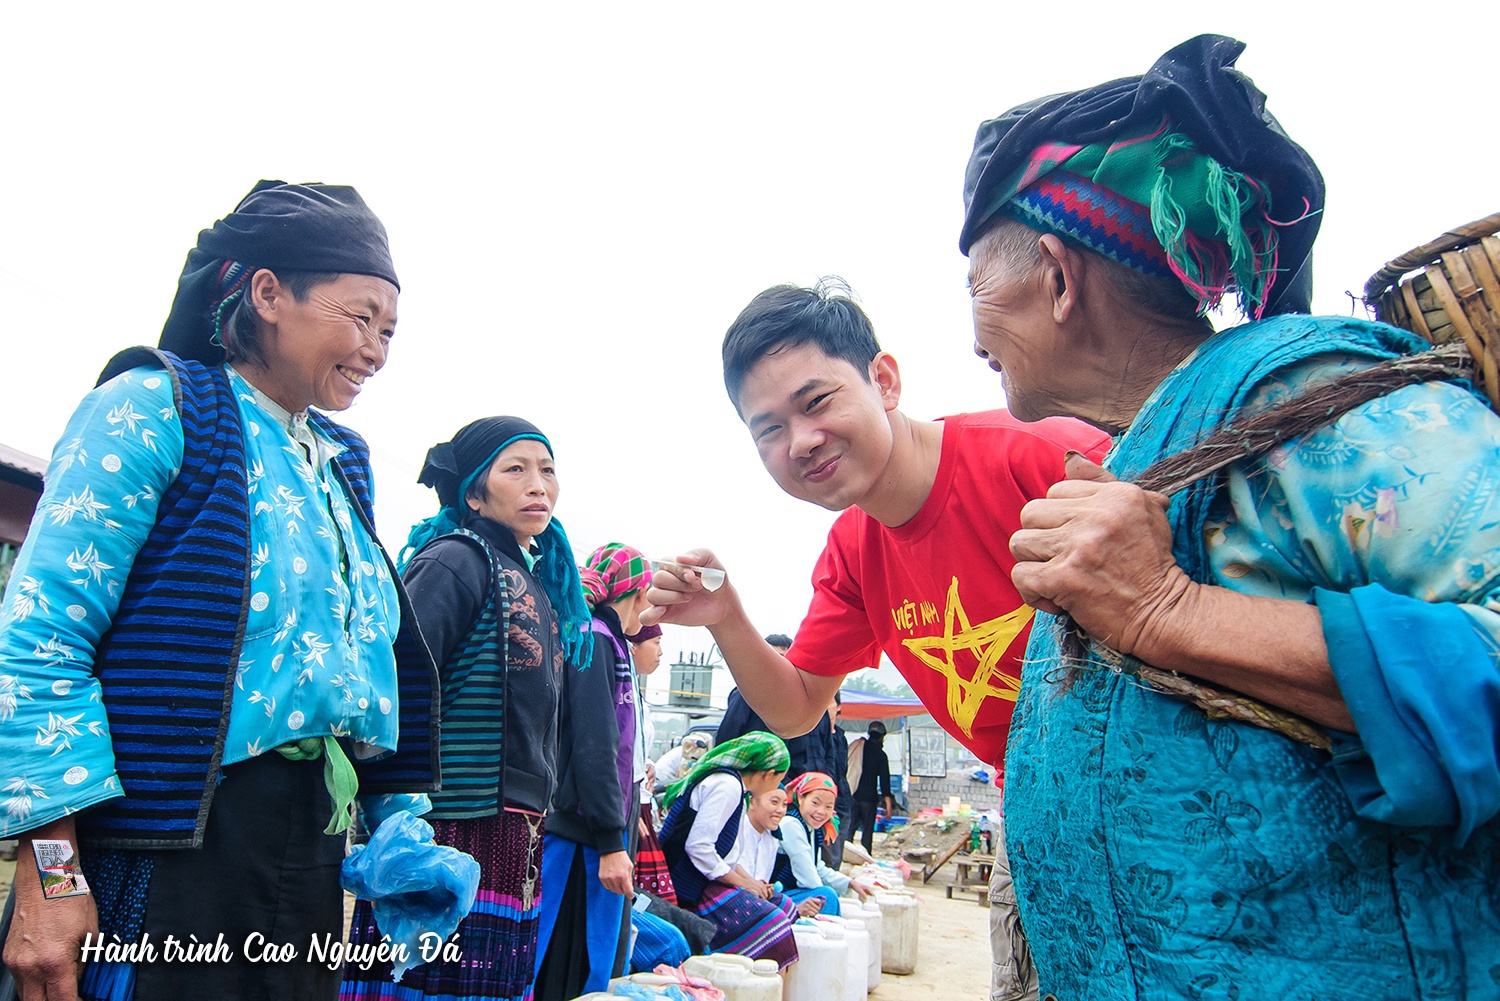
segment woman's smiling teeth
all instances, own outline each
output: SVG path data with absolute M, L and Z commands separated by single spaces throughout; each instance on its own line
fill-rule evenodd
M 361 385 L 367 377 L 367 375 L 342 366 L 336 366 L 338 371 L 347 379 L 356 385 Z

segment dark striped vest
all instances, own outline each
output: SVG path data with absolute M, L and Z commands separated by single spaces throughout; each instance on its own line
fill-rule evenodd
M 669 809 L 660 832 L 660 841 L 680 903 L 685 906 L 697 905 L 710 882 L 686 854 L 686 840 L 699 812 L 690 807 L 691 794 L 707 775 L 723 772 L 733 775 L 740 783 L 743 798 L 743 783 L 738 773 L 731 769 L 716 769 L 707 773 L 682 792 Z M 715 849 L 721 857 L 727 857 L 735 845 L 744 810 L 740 809 L 733 813 L 720 832 L 715 842 Z
M 479 534 L 460 528 L 448 535 L 466 538 L 480 547 L 488 561 L 489 577 L 483 609 L 443 668 L 441 753 L 443 789 L 431 797 L 434 807 L 428 818 L 451 820 L 493 816 L 505 802 L 505 720 L 508 696 L 510 601 L 502 564 L 492 548 Z
M 140 365 L 162 364 L 169 372 L 185 446 L 180 474 L 160 499 L 156 523 L 134 561 L 113 623 L 98 645 L 94 664 L 110 726 L 116 769 L 124 795 L 79 816 L 78 825 L 95 847 L 163 849 L 200 846 L 219 776 L 234 678 L 249 603 L 250 529 L 244 446 L 238 406 L 225 371 L 154 349 L 132 348 L 112 358 L 99 383 Z M 396 644 L 400 720 L 397 752 L 377 761 L 356 763 L 362 792 L 419 792 L 434 788 L 438 775 L 437 674 L 398 577 L 401 625 Z M 315 413 L 311 421 L 346 449 L 335 461 L 336 470 L 367 531 L 374 536 L 368 448 L 360 436 Z
M 803 887 L 797 881 L 788 852 L 783 843 L 779 844 L 771 882 L 780 883 L 784 890 L 803 889 L 813 889 L 817 887 Z M 822 829 L 809 832 L 806 821 L 797 814 L 788 814 L 797 820 L 802 832 L 803 839 L 811 838 L 813 847 L 815 864 L 824 846 L 824 835 Z M 779 841 L 785 841 L 778 829 L 776 833 Z

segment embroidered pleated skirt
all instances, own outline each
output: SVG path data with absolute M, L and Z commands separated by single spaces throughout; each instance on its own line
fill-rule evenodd
M 719 930 L 711 942 L 710 951 L 735 953 L 757 959 L 773 959 L 782 970 L 799 957 L 791 928 L 796 918 L 796 905 L 779 892 L 767 900 L 741 889 L 712 882 L 703 893 L 694 909 L 701 916 L 714 922 Z
M 408 969 L 400 983 L 392 983 L 390 963 L 375 963 L 367 971 L 346 965 L 340 1001 L 444 999 L 523 999 L 530 998 L 536 953 L 541 894 L 542 819 L 537 816 L 508 811 L 487 818 L 432 821 L 436 842 L 457 848 L 473 856 L 481 865 L 480 887 L 473 909 L 459 926 L 456 939 L 462 957 L 456 961 L 439 959 Z M 350 934 L 351 944 L 378 943 L 381 937 L 369 903 L 357 901 Z

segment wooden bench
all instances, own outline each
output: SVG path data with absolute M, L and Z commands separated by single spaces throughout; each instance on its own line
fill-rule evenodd
M 994 855 L 972 854 L 968 856 L 955 859 L 956 873 L 955 882 L 945 888 L 947 898 L 952 899 L 956 891 L 963 895 L 974 891 L 981 906 L 988 906 L 988 884 L 994 861 Z

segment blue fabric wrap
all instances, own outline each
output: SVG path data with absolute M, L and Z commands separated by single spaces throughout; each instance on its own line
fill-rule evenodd
M 1054 616 L 1039 614 L 1030 640 L 1006 763 L 1006 829 L 1020 907 L 1044 992 L 1078 1001 L 1265 996 L 1341 999 L 1491 996 L 1500 977 L 1500 820 L 1490 819 L 1459 844 L 1448 826 L 1395 826 L 1356 812 L 1356 805 L 1415 820 L 1419 810 L 1479 810 L 1488 787 L 1457 794 L 1422 761 L 1475 769 L 1483 763 L 1446 760 L 1466 731 L 1437 734 L 1458 706 L 1482 721 L 1495 719 L 1495 689 L 1414 695 L 1420 672 L 1474 653 L 1466 613 L 1356 587 L 1351 595 L 1317 595 L 1336 675 L 1371 743 L 1396 740 L 1366 763 L 1356 740 L 1341 745 L 1339 760 L 1262 729 L 1209 719 L 1196 707 L 1155 693 L 1097 663 L 1063 683 Z M 1379 359 L 1422 347 L 1403 331 L 1352 319 L 1282 316 L 1219 333 L 1165 380 L 1106 463 L 1115 476 L 1133 478 L 1155 461 L 1191 447 L 1234 417 L 1259 384 L 1302 360 L 1333 353 Z M 1168 511 L 1176 560 L 1198 583 L 1211 581 L 1204 531 L 1218 483 L 1208 481 L 1175 495 Z M 1420 803 L 1412 784 L 1437 785 Z M 1375 781 L 1396 783 L 1383 800 Z
M 1459 673 L 1453 685 L 1433 686 L 1428 679 L 1447 664 L 1496 662 L 1497 652 L 1475 628 L 1470 616 L 1455 604 L 1424 602 L 1372 584 L 1344 593 L 1318 589 L 1316 595 L 1333 670 L 1361 736 L 1338 736 L 1334 766 L 1360 815 L 1388 823 L 1409 826 L 1455 825 L 1455 843 L 1464 844 L 1477 826 L 1500 811 L 1500 747 L 1495 746 L 1495 721 L 1500 719 L 1500 670 L 1481 676 Z
M 558 921 L 573 869 L 575 854 L 582 854 L 582 876 L 585 888 L 585 952 L 589 966 L 582 994 L 607 991 L 614 968 L 614 962 L 620 943 L 621 926 L 626 917 L 623 897 L 605 889 L 599 877 L 600 854 L 596 849 L 548 833 L 543 838 L 542 883 L 535 970 L 540 976 L 555 935 L 571 936 L 572 928 L 559 930 Z M 571 953 L 576 942 L 564 945 Z
M 95 664 L 109 717 L 116 768 L 124 795 L 81 815 L 77 824 L 92 846 L 115 848 L 189 848 L 201 843 L 222 759 L 230 698 L 249 600 L 250 528 L 242 429 L 232 390 L 224 370 L 144 347 L 119 353 L 106 368 L 99 382 L 141 364 L 159 364 L 170 373 L 184 440 L 183 468 L 161 501 L 156 524 L 136 558 L 111 629 L 98 647 Z M 398 580 L 402 625 L 396 644 L 401 721 L 398 750 L 384 759 L 357 764 L 362 792 L 419 792 L 434 789 L 438 772 L 437 718 L 438 678 Z M 318 428 L 346 449 L 333 463 L 368 531 L 375 538 L 367 445 L 358 435 L 319 415 L 312 416 Z
M 652 972 L 659 963 L 677 967 L 693 953 L 683 933 L 669 922 L 650 913 L 632 909 L 629 917 L 638 933 L 630 957 L 631 972 Z
M 1133 480 L 1158 459 L 1189 449 L 1232 421 L 1253 390 L 1272 373 L 1319 354 L 1359 355 L 1379 361 L 1427 349 L 1431 346 L 1414 335 L 1393 327 L 1358 320 L 1289 315 L 1246 324 L 1206 340 L 1193 359 L 1167 377 L 1107 459 L 1108 470 L 1120 479 Z M 1198 481 L 1174 496 L 1167 514 L 1173 528 L 1173 553 L 1179 565 L 1197 583 L 1209 581 L 1207 554 L 1202 541 L 1210 507 L 1219 486 L 1218 476 Z

